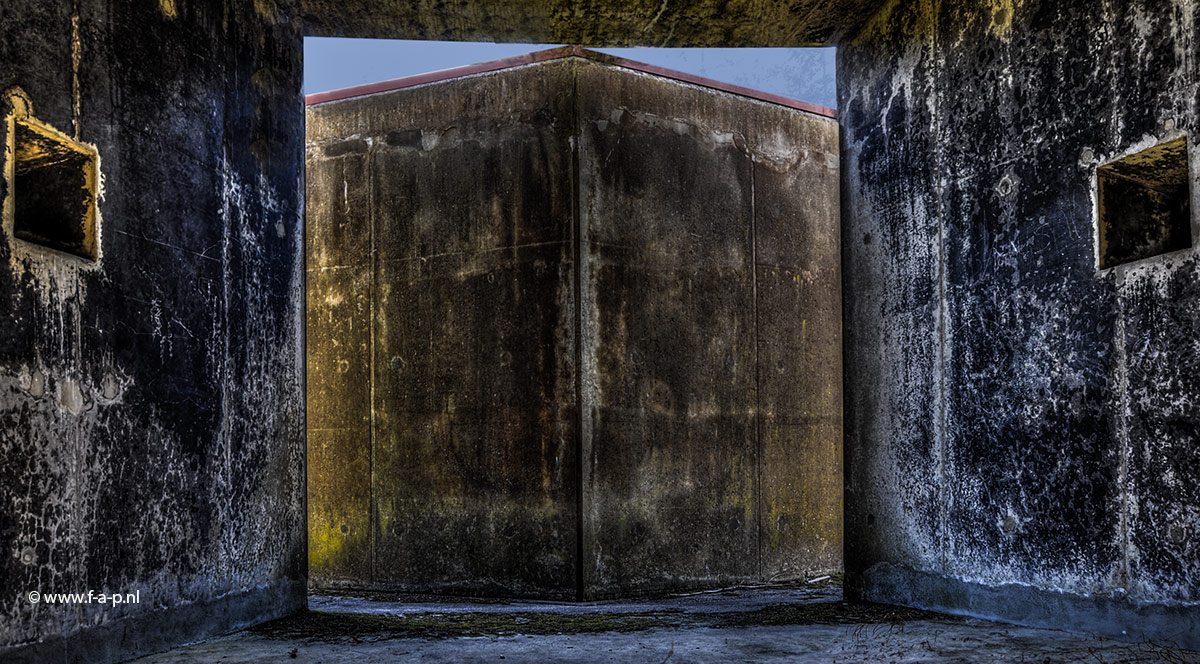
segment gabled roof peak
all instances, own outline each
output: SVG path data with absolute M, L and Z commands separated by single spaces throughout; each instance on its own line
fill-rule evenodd
M 307 95 L 305 104 L 313 105 L 399 90 L 411 87 L 534 64 L 575 57 L 721 91 L 836 119 L 836 110 L 806 102 L 640 62 L 626 59 L 574 45 L 567 45 L 490 61 L 346 88 Z

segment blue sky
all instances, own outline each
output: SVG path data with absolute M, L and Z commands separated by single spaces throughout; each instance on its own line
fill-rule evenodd
M 369 83 L 512 56 L 553 47 L 553 45 L 316 38 L 305 38 L 304 91 L 308 94 Z M 603 48 L 598 50 L 621 57 L 830 107 L 836 106 L 833 48 L 806 49 L 800 48 L 712 48 L 694 49 L 672 48 Z

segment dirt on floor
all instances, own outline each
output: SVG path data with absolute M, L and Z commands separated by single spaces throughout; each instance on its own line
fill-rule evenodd
M 269 638 L 321 642 L 358 641 L 372 639 L 416 638 L 452 638 L 472 636 L 583 634 L 606 632 L 627 632 L 667 628 L 775 626 L 794 625 L 856 625 L 899 624 L 915 621 L 956 622 L 957 618 L 911 609 L 872 604 L 841 601 L 835 602 L 774 605 L 752 611 L 708 613 L 669 609 L 639 612 L 568 614 L 537 612 L 502 613 L 482 612 L 444 614 L 432 613 L 399 616 L 309 611 L 251 628 L 250 633 Z
M 460 662 L 570 662 L 600 664 L 618 661 L 628 664 L 714 664 L 732 661 L 802 664 L 912 664 L 967 664 L 1001 662 L 1033 664 L 1200 664 L 1200 654 L 1157 643 L 1122 643 L 1089 636 L 1015 626 L 891 606 L 844 601 L 835 580 L 811 583 L 717 590 L 665 597 L 575 603 L 412 596 L 399 594 L 346 592 L 311 596 L 312 610 L 241 632 L 144 658 L 139 664 L 252 664 L 303 661 L 319 664 L 389 664 L 396 661 Z

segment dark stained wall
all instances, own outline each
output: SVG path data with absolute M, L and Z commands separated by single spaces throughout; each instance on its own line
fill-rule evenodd
M 311 107 L 308 121 L 309 283 L 310 564 L 315 585 L 372 585 L 479 593 L 573 596 L 576 588 L 577 458 L 573 199 L 571 193 L 572 65 L 562 62 Z
M 827 119 L 616 68 L 591 65 L 580 68 L 580 225 L 585 233 L 581 303 L 582 349 L 585 587 L 589 594 L 668 590 L 762 579 L 785 579 L 841 569 L 841 451 L 840 304 L 837 124 Z
M 569 597 L 656 592 L 841 569 L 840 328 L 836 123 L 824 118 L 575 58 L 309 107 L 309 290 L 310 562 L 314 584 Z
M 95 263 L 38 249 L 13 238 L 10 217 L 0 233 L 0 545 L 0 660 L 25 661 L 109 661 L 221 632 L 292 611 L 305 604 L 301 179 L 300 34 L 284 2 L 78 2 L 6 2 L 0 10 L 0 91 L 19 86 L 32 102 L 35 117 L 98 148 L 102 178 L 100 260 Z M 26 594 L 27 592 L 140 592 L 140 604 L 31 605 Z M 0 154 L 0 186 L 6 214 L 12 213 L 11 153 Z M 0 112 L 13 110 L 6 96 Z
M 1055 1 L 938 2 L 891 2 L 839 50 L 839 102 L 843 127 L 843 247 L 846 356 L 847 572 L 850 592 L 862 597 L 1136 638 L 1151 637 L 1198 647 L 1195 603 L 1199 601 L 1200 443 L 1196 406 L 1200 401 L 1199 263 L 1192 248 L 1110 270 L 1096 269 L 1095 176 L 1099 164 L 1197 130 L 1196 4 L 1188 0 L 1151 3 Z M 1193 192 L 1197 156 L 1192 146 Z
M 855 28 L 884 2 L 880 0 L 795 0 L 761 3 L 702 0 L 665 4 L 657 0 L 301 0 L 305 33 L 314 36 L 531 43 L 566 43 L 593 46 L 746 47 L 795 47 L 833 44 Z

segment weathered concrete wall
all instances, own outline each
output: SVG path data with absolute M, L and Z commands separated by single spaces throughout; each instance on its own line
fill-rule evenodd
M 10 219 L 0 233 L 0 387 L 0 659 L 7 661 L 109 661 L 291 612 L 305 604 L 302 372 L 301 158 L 300 35 L 282 2 L 78 2 L 6 2 L 0 12 L 0 91 L 19 85 L 40 119 L 98 149 L 103 186 L 98 263 L 38 249 L 13 237 Z M 90 591 L 140 593 L 140 604 L 32 605 L 26 594 Z M 0 154 L 0 198 L 11 213 L 11 154 Z M 5 97 L 0 114 L 13 110 Z
M 313 107 L 309 112 L 309 377 L 311 564 L 313 583 L 394 586 L 410 589 L 529 595 L 574 596 L 576 583 L 577 462 L 571 153 L 573 65 L 562 62 Z
M 309 107 L 309 377 L 311 568 L 314 584 L 576 597 L 656 591 L 839 570 L 841 565 L 840 328 L 836 123 L 824 118 L 574 58 Z
M 305 33 L 314 36 L 478 41 L 552 44 L 565 43 L 593 46 L 741 47 L 788 47 L 830 45 L 852 31 L 882 5 L 884 0 L 790 0 L 786 2 L 721 2 L 714 0 L 667 3 L 654 0 L 457 0 L 451 2 L 428 0 L 302 0 Z
M 635 590 L 657 591 L 838 570 L 841 564 L 841 414 L 837 124 L 827 119 L 616 68 L 589 65 L 579 68 L 581 226 L 585 235 L 581 297 L 585 588 L 592 596 Z
M 839 50 L 839 101 L 844 129 L 843 212 L 846 342 L 847 571 L 852 592 L 870 599 L 913 604 L 1045 625 L 1175 640 L 1198 647 L 1196 602 L 1200 599 L 1198 445 L 1200 266 L 1192 249 L 1110 270 L 1097 271 L 1095 223 L 1095 171 L 1101 163 L 1196 130 L 1196 2 L 1131 3 L 1041 0 L 954 2 L 892 2 Z

